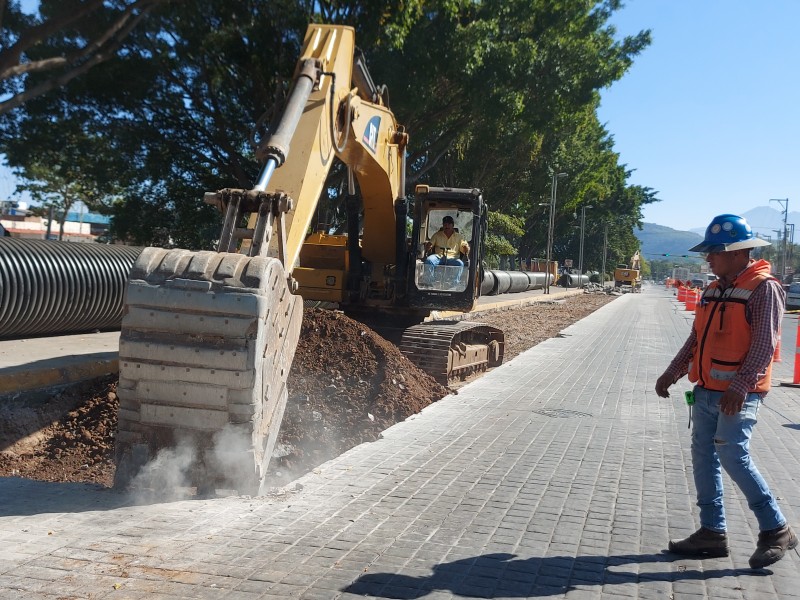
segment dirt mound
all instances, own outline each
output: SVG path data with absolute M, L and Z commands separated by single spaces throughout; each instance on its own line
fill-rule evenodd
M 276 484 L 289 480 L 360 443 L 377 439 L 382 431 L 448 394 L 448 390 L 408 361 L 397 348 L 364 326 L 339 313 L 306 308 L 299 344 L 288 382 L 289 398 L 280 432 L 270 478 Z M 49 481 L 77 481 L 112 486 L 114 473 L 113 442 L 118 404 L 115 377 L 109 377 L 65 390 L 47 402 L 32 403 L 0 410 L 0 476 L 19 476 Z M 21 423 L 30 423 L 29 432 L 20 428 Z
M 449 391 L 405 358 L 396 347 L 363 325 L 339 313 L 317 309 L 306 309 L 298 348 L 288 381 L 289 399 L 281 428 L 273 470 L 283 478 L 302 473 L 360 443 L 378 439 L 381 431 L 413 414 L 446 395 Z
M 288 381 L 289 397 L 269 480 L 277 486 L 358 444 L 377 439 L 382 431 L 443 397 L 449 391 L 405 359 L 397 348 L 363 325 L 336 312 L 306 309 L 299 345 Z M 47 481 L 87 482 L 110 487 L 114 477 L 113 444 L 117 413 L 116 376 L 79 384 L 50 397 L 8 403 L 0 407 L 0 476 L 16 476 Z M 578 295 L 562 301 L 480 314 L 474 319 L 502 328 L 506 335 L 506 360 L 549 337 L 613 299 L 605 295 Z

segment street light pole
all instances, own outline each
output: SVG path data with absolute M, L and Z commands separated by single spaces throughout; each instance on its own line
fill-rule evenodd
M 770 199 L 770 202 L 778 202 L 783 208 L 783 230 L 781 250 L 780 249 L 781 255 L 780 274 L 781 284 L 784 284 L 786 273 L 786 256 L 787 252 L 786 239 L 787 228 L 788 206 L 789 198 L 784 199 Z
M 776 256 L 777 267 L 775 271 L 779 277 L 782 285 L 784 278 L 784 267 L 785 259 L 783 255 L 783 238 L 781 234 L 781 230 L 775 229 L 773 232 L 777 234 L 778 250 L 776 251 L 777 257 Z
M 554 173 L 552 178 L 551 195 L 548 229 L 548 233 L 546 255 L 546 273 L 544 293 L 549 295 L 550 291 L 550 281 L 552 250 L 554 232 L 555 210 L 557 194 L 557 185 L 558 179 L 566 177 L 567 173 Z
M 608 222 L 604 223 L 603 249 L 602 263 L 601 274 L 601 284 L 604 290 L 605 288 L 606 262 L 607 246 Z
M 584 236 L 585 227 L 586 209 L 594 207 L 591 205 L 583 205 L 581 212 L 580 237 L 579 252 L 579 275 L 583 275 Z

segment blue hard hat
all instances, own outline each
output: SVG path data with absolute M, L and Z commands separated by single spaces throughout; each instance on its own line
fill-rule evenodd
M 759 238 L 754 235 L 750 226 L 743 217 L 731 214 L 723 214 L 715 217 L 706 229 L 704 240 L 699 244 L 689 249 L 690 252 L 724 252 L 770 245 L 768 241 Z

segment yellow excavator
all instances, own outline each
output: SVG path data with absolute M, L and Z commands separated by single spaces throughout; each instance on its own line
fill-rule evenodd
M 631 259 L 630 266 L 623 264 L 618 264 L 614 271 L 614 283 L 615 289 L 625 292 L 626 291 L 637 293 L 641 291 L 642 280 L 641 275 L 641 259 L 638 249 Z
M 253 189 L 222 189 L 203 198 L 225 214 L 217 252 L 145 248 L 129 274 L 120 342 L 119 423 L 116 444 L 116 486 L 126 486 L 161 450 L 182 451 L 187 484 L 205 489 L 226 488 L 254 494 L 262 487 L 287 400 L 286 382 L 301 328 L 303 299 L 333 303 L 347 314 L 373 326 L 390 324 L 403 353 L 442 382 L 502 363 L 504 333 L 486 325 L 461 320 L 424 322 L 433 310 L 470 312 L 479 296 L 487 211 L 480 190 L 417 186 L 410 202 L 405 192 L 407 134 L 388 107 L 385 92 L 374 84 L 361 57 L 355 55 L 354 30 L 346 26 L 309 25 L 291 89 L 278 124 L 257 150 L 264 166 Z M 347 235 L 334 235 L 325 230 L 312 232 L 312 220 L 335 157 L 348 167 Z M 458 264 L 445 266 L 426 263 L 426 245 L 447 215 L 470 247 Z

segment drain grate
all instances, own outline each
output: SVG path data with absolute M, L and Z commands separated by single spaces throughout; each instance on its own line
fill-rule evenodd
M 592 414 L 583 412 L 565 409 L 542 409 L 538 410 L 534 410 L 533 412 L 553 418 L 565 418 L 588 417 L 594 416 Z

